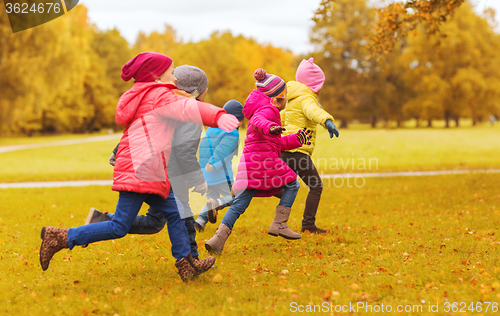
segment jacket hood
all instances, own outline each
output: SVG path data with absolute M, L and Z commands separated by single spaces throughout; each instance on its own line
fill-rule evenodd
M 141 102 L 146 94 L 152 89 L 160 87 L 166 87 L 172 89 L 178 89 L 174 85 L 166 84 L 162 84 L 154 82 L 140 82 L 134 84 L 132 88 L 124 93 L 120 98 L 118 103 L 116 112 L 115 117 L 116 123 L 121 126 L 126 126 L 130 125 L 136 114 Z
M 316 99 L 317 98 L 317 94 L 312 91 L 308 86 L 297 81 L 291 81 L 287 83 L 287 100 L 290 101 L 300 96 L 308 95 L 312 96 Z
M 270 98 L 261 92 L 255 89 L 250 94 L 245 102 L 243 109 L 243 113 L 246 118 L 250 119 L 256 111 L 264 106 L 269 105 L 271 105 L 271 98 Z

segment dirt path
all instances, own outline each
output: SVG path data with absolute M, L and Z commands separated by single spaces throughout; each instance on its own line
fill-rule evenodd
M 450 175 L 465 174 L 488 173 L 500 173 L 500 169 L 490 169 L 488 170 L 460 170 L 438 171 L 401 172 L 359 173 L 331 174 L 324 174 L 320 176 L 323 178 L 352 178 L 361 177 L 365 178 L 372 177 L 397 177 L 420 176 L 427 176 Z M 90 186 L 94 185 L 99 186 L 112 186 L 112 180 L 82 180 L 80 181 L 58 181 L 36 182 L 5 183 L 0 183 L 0 189 L 15 188 L 41 188 L 64 187 L 73 187 Z
M 15 151 L 40 148 L 47 147 L 52 147 L 70 145 L 103 141 L 111 140 L 120 138 L 122 134 L 121 133 L 117 134 L 99 136 L 95 136 L 86 138 L 60 141 L 44 143 L 32 144 L 20 145 L 6 146 L 0 147 L 0 153 L 10 152 Z

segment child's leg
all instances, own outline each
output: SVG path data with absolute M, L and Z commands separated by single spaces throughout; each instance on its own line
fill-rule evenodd
M 323 184 L 318 172 L 310 156 L 300 153 L 294 153 L 282 152 L 281 157 L 289 167 L 297 173 L 297 174 L 309 188 L 309 192 L 306 200 L 302 223 L 302 231 L 309 230 L 312 232 L 317 232 L 324 233 L 327 231 L 316 228 L 316 215 L 323 189 Z
M 279 236 L 283 237 L 287 239 L 300 239 L 301 235 L 293 231 L 288 227 L 287 223 L 291 211 L 291 207 L 296 197 L 298 191 L 300 187 L 298 180 L 294 180 L 293 182 L 289 183 L 283 187 L 284 189 L 279 205 L 276 208 L 276 212 L 275 217 L 268 231 L 269 234 L 273 236 Z
M 201 225 L 204 226 L 208 222 L 207 213 L 208 210 L 206 204 L 200 212 L 196 221 Z M 217 189 L 218 185 L 214 186 L 210 185 L 211 186 L 208 186 L 207 194 L 206 195 L 207 199 L 215 199 L 219 198 L 219 194 Z
M 235 222 L 246 210 L 257 191 L 255 190 L 246 190 L 237 195 L 233 203 L 224 216 L 222 220 L 222 224 L 226 225 L 230 229 L 232 230 Z
M 135 219 L 146 197 L 144 194 L 124 191 L 120 193 L 115 215 L 113 220 L 68 229 L 68 246 L 71 250 L 74 246 L 87 244 L 98 241 L 122 238 L 127 234 Z
M 234 198 L 231 194 L 231 190 L 228 184 L 224 183 L 222 184 L 217 185 L 216 189 L 218 193 L 218 194 L 222 197 L 218 198 L 218 203 L 222 208 L 222 206 L 226 207 L 231 205 L 234 200 Z
M 298 192 L 300 188 L 300 184 L 298 180 L 294 180 L 294 181 L 289 183 L 283 187 L 284 190 L 280 199 L 279 205 L 286 207 L 291 208 L 294 202 Z
M 236 221 L 245 211 L 248 207 L 253 197 L 257 191 L 255 190 L 245 190 L 240 194 L 236 197 L 233 203 L 226 213 L 221 223 L 214 236 L 205 243 L 205 248 L 211 253 L 221 254 L 225 243 L 231 232 Z
M 191 216 L 184 219 L 184 223 L 187 231 L 189 240 L 191 255 L 197 259 L 199 255 L 197 251 L 198 250 L 198 246 L 196 240 L 196 230 L 194 224 L 195 224 L 195 220 L 193 216 Z
M 184 222 L 181 218 L 178 210 L 176 201 L 172 192 L 171 191 L 168 197 L 166 200 L 157 195 L 149 195 L 145 201 L 147 203 L 151 206 L 162 211 L 167 221 L 167 226 L 169 235 L 172 245 L 172 255 L 178 260 L 182 260 L 182 258 L 186 257 L 190 254 L 189 239 L 187 231 Z
M 162 211 L 153 207 L 150 207 L 146 215 L 137 215 L 129 231 L 129 234 L 155 234 L 160 232 L 164 227 L 166 223 L 166 219 Z M 107 214 L 112 218 L 114 217 L 114 214 Z
M 180 215 L 184 222 L 188 235 L 191 252 L 191 256 L 198 258 L 198 251 L 197 253 L 198 246 L 196 240 L 196 230 L 194 226 L 194 220 L 193 213 L 190 207 L 189 202 L 189 189 L 186 184 L 184 187 L 180 186 L 176 192 L 173 192 Z

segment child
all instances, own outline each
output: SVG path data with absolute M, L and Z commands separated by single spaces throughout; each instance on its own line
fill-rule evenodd
M 221 223 L 214 236 L 206 242 L 205 247 L 211 253 L 221 254 L 225 243 L 232 231 L 234 223 L 245 212 L 253 197 L 269 197 L 284 189 L 280 202 L 276 209 L 276 215 L 267 233 L 274 236 L 281 236 L 288 239 L 300 239 L 300 234 L 294 232 L 287 226 L 287 222 L 293 202 L 300 187 L 296 174 L 279 158 L 280 151 L 299 147 L 308 142 L 308 131 L 300 129 L 298 133 L 283 137 L 280 135 L 283 130 L 281 123 L 279 111 L 286 107 L 286 84 L 280 77 L 266 73 L 263 69 L 257 69 L 254 74 L 257 89 L 252 91 L 246 101 L 242 112 L 249 120 L 245 144 L 238 168 L 234 189 L 236 197 L 233 203 L 224 216 Z
M 172 190 L 177 199 L 180 212 L 188 233 L 192 257 L 198 259 L 198 247 L 196 241 L 196 231 L 194 225 L 195 221 L 189 203 L 189 189 L 194 187 L 193 191 L 204 195 L 207 190 L 207 185 L 196 156 L 202 132 L 201 125 L 191 122 L 186 122 L 176 128 L 172 140 L 172 152 L 167 167 Z M 208 79 L 205 73 L 200 68 L 188 65 L 184 65 L 174 68 L 174 75 L 177 79 L 176 85 L 180 90 L 172 90 L 176 94 L 183 95 L 203 102 L 208 92 Z M 162 211 L 151 207 L 146 216 L 138 215 L 129 230 L 129 234 L 154 234 L 160 232 L 166 224 L 166 219 L 163 215 Z M 114 213 L 103 213 L 91 208 L 85 224 L 96 223 L 113 219 Z M 118 143 L 109 162 L 114 165 L 114 156 L 119 147 Z
M 233 184 L 232 158 L 238 153 L 239 134 L 237 129 L 228 133 L 218 128 L 208 128 L 200 143 L 199 156 L 199 163 L 202 167 L 203 175 L 207 182 L 208 187 L 207 196 L 208 199 L 207 204 L 200 213 L 196 221 L 195 226 L 197 230 L 203 231 L 207 222 L 216 223 L 217 208 L 228 204 L 232 202 L 233 198 L 230 192 Z M 232 114 L 240 121 L 239 128 L 244 118 L 242 111 L 243 107 L 239 101 L 231 100 L 226 103 L 223 108 L 228 114 Z M 208 210 L 207 205 L 210 206 Z
M 296 73 L 296 81 L 291 81 L 287 83 L 288 93 L 287 97 L 288 101 L 288 105 L 282 114 L 282 123 L 287 130 L 284 134 L 290 134 L 292 130 L 303 127 L 304 126 L 312 131 L 311 138 L 311 144 L 303 146 L 301 148 L 285 150 L 281 152 L 281 157 L 286 163 L 306 184 L 310 190 L 307 197 L 302 222 L 302 232 L 307 231 L 314 233 L 326 233 L 326 231 L 317 227 L 315 223 L 317 211 L 323 187 L 321 179 L 310 156 L 312 155 L 314 149 L 316 136 L 316 126 L 319 124 L 328 129 L 331 139 L 334 134 L 338 137 L 339 133 L 334 123 L 334 119 L 331 115 L 321 108 L 317 99 L 326 77 L 320 67 L 315 64 L 313 58 L 301 62 Z
M 126 81 L 135 78 L 134 86 L 120 97 L 115 118 L 118 124 L 126 127 L 124 131 L 116 158 L 112 189 L 119 192 L 118 202 L 113 220 L 67 229 L 63 229 L 50 226 L 44 227 L 41 232 L 40 262 L 43 270 L 47 269 L 53 255 L 63 249 L 103 240 L 117 239 L 126 235 L 144 202 L 163 211 L 167 219 L 167 226 L 172 245 L 172 254 L 178 260 L 175 264 L 182 279 L 186 281 L 210 269 L 216 259 L 210 257 L 200 261 L 191 256 L 186 228 L 182 223 L 171 189 L 166 168 L 170 155 L 170 146 L 175 127 L 182 121 L 193 121 L 215 127 L 218 126 L 227 131 L 235 129 L 238 123 L 237 119 L 214 106 L 177 95 L 172 92 L 176 79 L 173 74 L 174 66 L 171 58 L 161 54 L 146 52 L 138 55 L 125 64 L 122 70 L 122 78 Z

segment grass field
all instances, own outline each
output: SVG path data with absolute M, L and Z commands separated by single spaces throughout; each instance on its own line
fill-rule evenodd
M 267 315 L 289 315 L 315 305 L 328 314 L 341 315 L 348 314 L 334 309 L 351 304 L 365 304 L 356 314 L 378 314 L 363 308 L 407 308 L 410 315 L 448 315 L 453 313 L 451 303 L 458 302 L 456 315 L 496 315 L 494 308 L 500 304 L 500 264 L 498 231 L 500 224 L 500 177 L 497 173 L 424 177 L 367 178 L 364 187 L 333 187 L 326 181 L 318 217 L 318 225 L 331 231 L 323 236 L 304 234 L 301 240 L 291 242 L 266 235 L 277 202 L 275 198 L 253 199 L 249 209 L 238 221 L 215 268 L 186 285 L 176 274 L 167 231 L 151 236 L 128 236 L 120 240 L 95 243 L 84 249 L 63 250 L 55 256 L 48 271 L 42 272 L 38 260 L 41 226 L 75 227 L 82 224 L 91 205 L 107 212 L 115 208 L 118 194 L 105 187 L 30 189 L 0 189 L 2 208 L 0 215 L 0 314 L 11 315 Z M 313 157 L 319 165 L 325 159 L 337 158 L 338 170 L 333 170 L 331 159 L 320 170 L 328 173 L 460 169 L 500 169 L 500 128 L 479 127 L 455 129 L 341 130 L 341 138 L 331 140 L 323 129 L 319 131 L 319 145 Z M 106 162 L 117 141 L 112 140 L 93 143 L 26 150 L 0 154 L 0 182 L 100 179 L 112 179 L 112 167 Z M 298 230 L 307 191 L 303 185 L 294 205 L 290 222 L 292 229 Z M 214 234 L 216 226 L 212 225 L 198 236 L 201 257 L 208 256 L 202 244 Z M 359 158 L 379 160 L 377 170 L 359 170 Z M 6 139 L 2 145 L 27 144 L 31 139 Z M 429 312 L 429 305 L 438 308 L 438 313 Z M 347 159 L 355 157 L 354 169 Z
M 337 173 L 433 170 L 500 168 L 500 125 L 493 128 L 486 126 L 475 128 L 445 129 L 400 129 L 396 130 L 378 129 L 371 130 L 355 129 L 342 130 L 339 138 L 330 139 L 325 129 L 318 128 L 318 144 L 313 155 L 317 168 L 323 173 Z M 118 140 L 91 143 L 0 153 L 0 182 L 8 182 L 112 179 L 112 168 L 108 163 L 108 159 Z M 5 139 L 10 144 L 27 144 L 26 138 Z M 239 138 L 244 139 L 245 131 L 241 130 Z M 40 142 L 39 138 L 35 138 L 36 142 Z M 56 141 L 52 137 L 48 141 Z
M 151 236 L 128 236 L 120 240 L 95 243 L 85 249 L 77 247 L 71 251 L 63 250 L 55 256 L 48 271 L 42 272 L 38 262 L 40 228 L 45 225 L 71 227 L 82 224 L 91 205 L 105 210 L 113 209 L 118 195 L 105 187 L 35 189 L 6 189 L 0 191 L 3 209 L 0 218 L 0 263 L 0 313 L 11 315 L 190 315 L 287 315 L 300 305 L 330 303 L 334 306 L 360 302 L 373 306 L 411 306 L 415 312 L 402 314 L 428 314 L 429 303 L 439 305 L 440 314 L 444 314 L 445 302 L 470 302 L 500 302 L 500 264 L 498 230 L 500 223 L 500 179 L 498 175 L 476 174 L 477 175 L 397 178 L 367 178 L 364 188 L 325 188 L 318 218 L 319 226 L 331 229 L 329 234 L 322 236 L 304 234 L 301 240 L 291 242 L 266 235 L 277 199 L 254 199 L 249 209 L 238 222 L 216 267 L 192 282 L 184 285 L 176 275 L 167 232 Z M 293 208 L 290 225 L 294 230 L 299 228 L 306 191 L 302 188 Z M 200 247 L 213 233 L 216 227 L 212 225 L 197 237 Z M 208 254 L 202 248 L 201 257 Z M 359 314 L 371 314 L 360 309 Z

